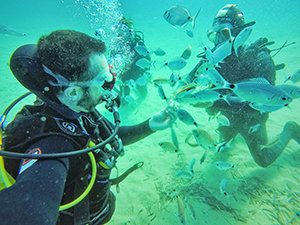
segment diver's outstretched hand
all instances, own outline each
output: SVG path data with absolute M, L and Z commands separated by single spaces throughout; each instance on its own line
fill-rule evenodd
M 176 109 L 177 107 L 173 101 L 170 105 L 169 105 L 164 109 L 150 118 L 149 122 L 149 126 L 152 131 L 164 130 L 165 129 L 169 128 L 173 124 L 177 117 L 176 114 Z

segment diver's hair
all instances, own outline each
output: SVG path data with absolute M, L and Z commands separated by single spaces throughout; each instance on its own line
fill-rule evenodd
M 42 64 L 49 68 L 54 73 L 60 74 L 70 81 L 79 81 L 83 79 L 81 76 L 84 72 L 88 70 L 89 62 L 89 57 L 91 53 L 103 53 L 105 50 L 105 44 L 101 41 L 80 32 L 72 30 L 58 30 L 53 32 L 46 36 L 43 36 L 39 39 L 37 49 L 38 55 Z

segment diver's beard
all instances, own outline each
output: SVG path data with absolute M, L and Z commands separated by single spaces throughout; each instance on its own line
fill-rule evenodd
M 102 96 L 98 96 L 100 97 L 96 99 L 89 98 L 85 96 L 79 100 L 77 104 L 80 107 L 86 110 L 86 112 L 90 112 L 94 110 L 95 109 L 97 105 L 101 104 L 103 102 L 103 98 Z

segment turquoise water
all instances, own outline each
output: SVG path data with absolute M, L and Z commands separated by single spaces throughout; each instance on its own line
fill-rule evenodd
M 300 163 L 299 146 L 292 140 L 285 151 L 276 162 L 266 169 L 261 168 L 255 164 L 242 138 L 238 136 L 230 149 L 219 154 L 212 151 L 208 153 L 203 164 L 199 165 L 199 160 L 205 151 L 201 148 L 193 148 L 185 143 L 185 139 L 193 128 L 178 121 L 175 126 L 182 154 L 177 154 L 163 151 L 158 142 L 171 142 L 169 130 L 157 133 L 137 143 L 127 147 L 125 156 L 119 159 L 119 169 L 123 171 L 136 162 L 141 160 L 145 162 L 143 168 L 129 176 L 121 185 L 121 192 L 117 195 L 117 209 L 110 224 L 181 224 L 179 216 L 177 200 L 173 190 L 180 192 L 186 216 L 186 224 L 300 224 L 300 220 L 295 213 L 300 211 L 300 202 L 299 183 Z M 162 57 L 153 57 L 156 66 L 151 68 L 152 78 L 169 78 L 170 70 L 160 67 L 165 61 L 180 55 L 189 44 L 192 48 L 192 55 L 187 65 L 180 73 L 188 73 L 198 62 L 196 56 L 204 45 L 213 47 L 206 37 L 206 31 L 211 27 L 212 21 L 218 10 L 227 3 L 235 3 L 243 10 L 246 22 L 256 21 L 253 32 L 249 39 L 249 43 L 262 36 L 268 37 L 270 41 L 275 41 L 274 48 L 278 48 L 286 41 L 297 43 L 282 50 L 274 59 L 275 63 L 286 63 L 285 68 L 277 72 L 276 84 L 281 84 L 285 78 L 300 69 L 300 4 L 299 0 L 278 0 L 250 1 L 243 0 L 232 2 L 220 0 L 205 1 L 191 0 L 140 0 L 100 1 L 69 0 L 61 1 L 13 0 L 0 2 L 0 25 L 4 25 L 20 32 L 27 33 L 26 38 L 0 34 L 0 105 L 3 109 L 12 101 L 26 91 L 13 77 L 8 66 L 10 56 L 16 48 L 24 44 L 36 43 L 39 37 L 58 29 L 74 29 L 93 36 L 95 29 L 100 27 L 109 30 L 122 15 L 133 20 L 136 29 L 144 32 L 146 46 L 152 49 L 163 48 L 167 54 Z M 122 109 L 122 124 L 132 124 L 143 121 L 163 108 L 165 104 L 159 97 L 155 88 L 149 82 L 148 87 L 149 93 L 146 99 L 134 110 Z M 183 30 L 174 28 L 163 19 L 162 14 L 173 5 L 183 5 L 193 15 L 201 8 L 194 31 L 194 38 L 188 37 Z M 300 104 L 299 99 L 291 102 L 290 107 L 271 113 L 267 125 L 270 142 L 278 135 L 285 123 L 290 120 L 300 122 L 299 116 Z M 204 109 L 184 106 L 214 139 L 218 140 L 218 135 L 215 131 L 218 122 L 209 119 Z M 195 172 L 194 177 L 175 177 L 176 173 L 188 169 L 190 162 L 194 157 L 197 161 L 194 168 Z M 215 161 L 229 161 L 237 167 L 227 172 L 216 169 L 214 165 Z M 220 183 L 225 177 L 227 181 L 229 198 L 220 195 Z M 113 31 L 107 39 L 108 48 L 114 48 L 115 41 Z M 96 10 L 100 6 L 107 11 Z M 129 51 L 124 53 L 130 55 Z

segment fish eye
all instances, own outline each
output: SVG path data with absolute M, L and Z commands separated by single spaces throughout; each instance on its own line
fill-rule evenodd
M 283 100 L 285 100 L 283 101 L 287 100 L 284 96 L 282 99 Z

